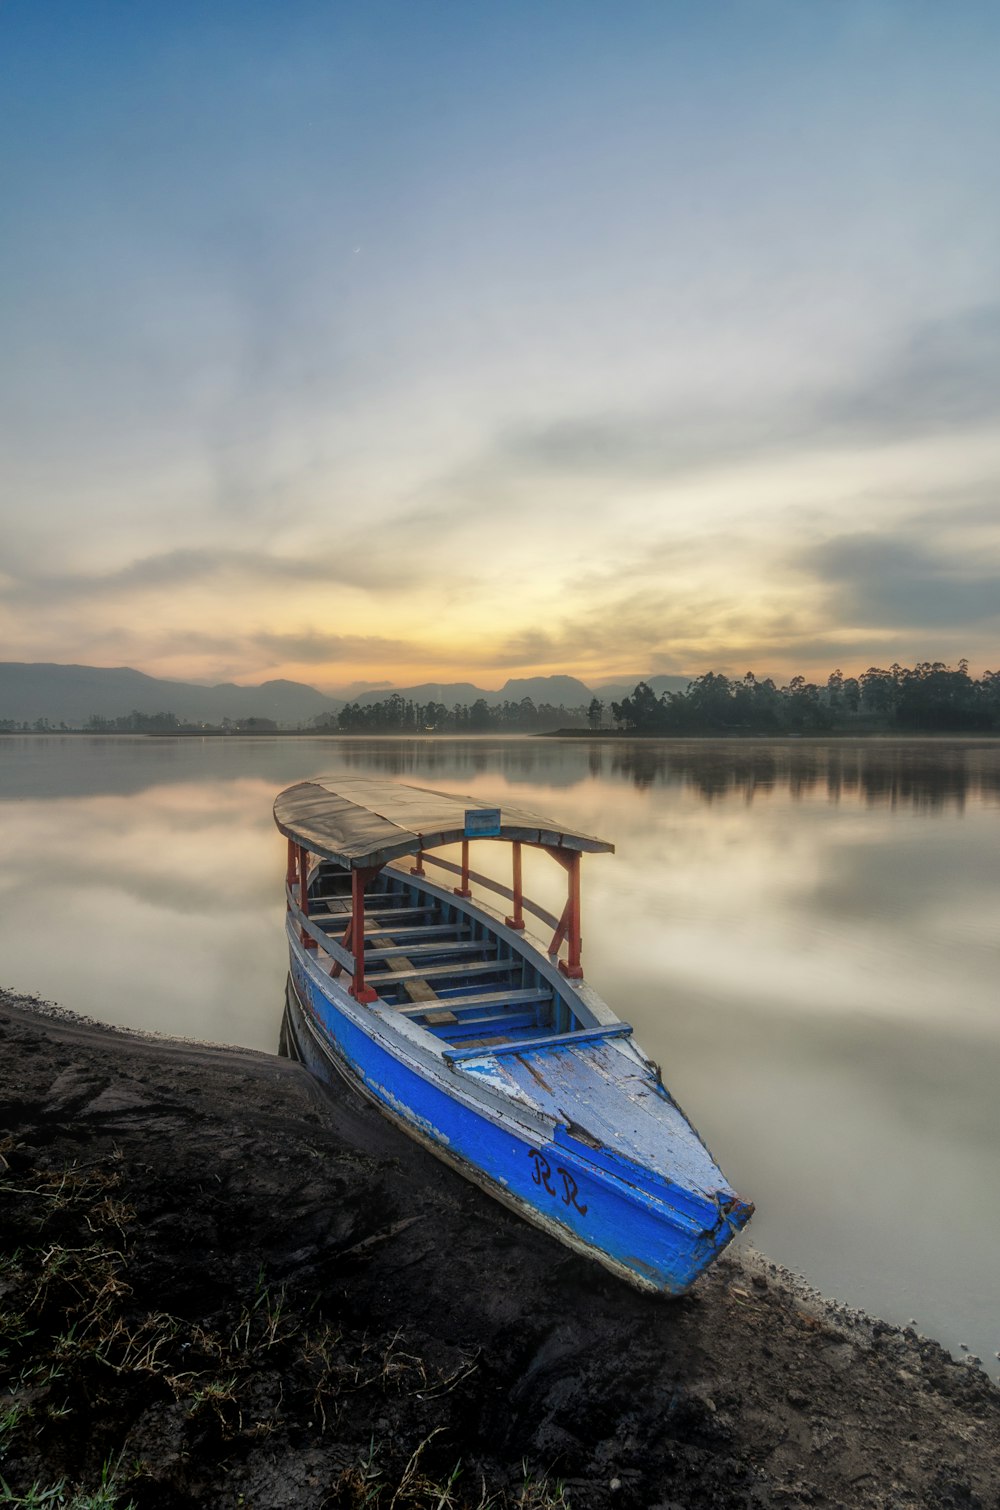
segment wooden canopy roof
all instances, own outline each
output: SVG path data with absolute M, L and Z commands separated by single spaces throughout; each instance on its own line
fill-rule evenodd
M 287 788 L 277 796 L 274 806 L 275 822 L 282 833 L 311 852 L 355 869 L 382 865 L 395 858 L 456 843 L 468 837 L 466 813 L 496 810 L 495 805 L 476 798 L 438 792 L 377 777 L 316 776 Z M 500 810 L 499 832 L 490 837 L 579 852 L 613 852 L 614 845 L 519 807 L 506 804 Z

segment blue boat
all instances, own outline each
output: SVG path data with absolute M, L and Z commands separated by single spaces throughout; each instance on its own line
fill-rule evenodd
M 281 792 L 274 805 L 275 822 L 288 841 L 286 892 L 290 964 L 283 1029 L 284 1049 L 322 1079 L 343 1075 L 414 1139 L 535 1225 L 642 1289 L 673 1295 L 682 1294 L 748 1222 L 754 1207 L 738 1197 L 623 1022 L 585 982 L 581 961 L 580 872 L 582 854 L 614 850 L 612 845 L 511 805 L 495 808 L 479 801 L 372 777 L 313 777 Z M 522 852 L 526 845 L 545 852 L 567 873 L 567 899 L 558 919 L 523 895 Z M 511 886 L 469 869 L 471 842 L 509 845 Z M 552 933 L 548 943 L 529 940 L 526 913 Z M 503 904 L 498 908 L 482 898 L 488 890 Z M 439 881 L 428 878 L 428 866 L 443 872 Z

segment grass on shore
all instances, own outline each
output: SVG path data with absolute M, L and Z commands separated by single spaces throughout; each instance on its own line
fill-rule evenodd
M 49 1167 L 38 1150 L 23 1150 L 10 1138 L 0 1144 L 0 1198 L 6 1210 L 0 1246 L 0 1504 L 31 1510 L 139 1510 L 155 1504 L 163 1485 L 164 1461 L 174 1463 L 175 1491 L 184 1495 L 185 1462 L 241 1463 L 254 1443 L 272 1437 L 295 1443 L 307 1427 L 311 1440 L 329 1441 L 331 1473 L 325 1504 L 358 1510 L 568 1510 L 565 1488 L 525 1465 L 519 1486 L 491 1487 L 470 1467 L 450 1457 L 438 1407 L 443 1395 L 458 1393 L 461 1416 L 475 1419 L 479 1359 L 475 1353 L 430 1361 L 421 1346 L 400 1334 L 380 1338 L 325 1312 L 316 1296 L 291 1298 L 260 1270 L 250 1291 L 197 1318 L 149 1303 L 162 1279 L 162 1267 L 128 1192 L 124 1163 L 117 1151 L 95 1160 Z M 381 1429 L 393 1401 L 406 1402 L 406 1426 L 395 1431 Z M 366 1446 L 349 1448 L 363 1429 Z M 417 1441 L 412 1428 L 416 1419 L 425 1426 Z

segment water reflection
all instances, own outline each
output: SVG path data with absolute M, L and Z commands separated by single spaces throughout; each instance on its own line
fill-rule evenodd
M 15 800 L 3 806 L 4 850 L 0 871 L 0 953 L 3 984 L 57 1001 L 77 1011 L 113 1024 L 266 1049 L 273 1048 L 275 1003 L 281 991 L 285 965 L 274 942 L 281 937 L 283 905 L 274 878 L 280 873 L 282 845 L 270 819 L 272 783 L 238 777 L 228 783 L 190 781 L 153 785 L 134 793 Z
M 728 742 L 679 745 L 632 742 L 607 754 L 594 751 L 589 766 L 592 775 L 610 774 L 629 780 L 642 789 L 661 784 L 688 785 L 709 801 L 736 793 L 748 800 L 781 786 L 794 800 L 820 791 L 835 802 L 843 797 L 859 797 L 870 803 L 937 808 L 949 803 L 962 807 L 969 795 L 1000 796 L 1000 752 L 995 744 L 896 744 L 879 742 L 814 745 L 795 742 L 751 746 Z
M 132 737 L 0 737 L 0 799 L 137 792 L 151 785 L 187 781 L 193 768 L 204 781 L 228 782 L 236 770 L 280 783 L 326 770 L 354 770 L 454 784 L 494 772 L 513 785 L 529 784 L 552 789 L 570 789 L 588 781 L 616 781 L 643 790 L 665 786 L 691 790 L 709 802 L 736 795 L 748 803 L 779 788 L 794 800 L 814 795 L 932 811 L 951 806 L 961 810 L 971 797 L 1000 802 L 1000 743 L 974 740 L 760 741 L 693 741 L 466 737 L 382 738 L 347 737 L 156 739 Z
M 688 787 L 709 801 L 736 793 L 747 801 L 781 786 L 794 799 L 820 792 L 835 801 L 845 797 L 932 810 L 951 803 L 961 809 L 970 795 L 1000 799 L 1000 747 L 996 742 L 884 741 L 817 743 L 789 740 L 768 744 L 719 741 L 481 740 L 339 741 L 336 750 L 339 764 L 400 777 L 446 773 L 448 778 L 494 771 L 512 781 L 568 787 L 586 779 L 626 781 L 641 790 L 656 786 Z

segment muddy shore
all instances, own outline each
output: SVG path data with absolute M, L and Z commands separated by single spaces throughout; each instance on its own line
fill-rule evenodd
M 0 1502 L 16 1504 L 62 1482 L 63 1501 L 167 1510 L 188 1506 L 311 1507 L 562 1507 L 829 1507 L 1000 1510 L 1000 1392 L 974 1363 L 956 1361 L 934 1342 L 825 1301 L 752 1251 L 724 1258 L 686 1299 L 667 1303 L 642 1296 L 529 1228 L 411 1143 L 347 1088 L 329 1094 L 298 1066 L 259 1053 L 120 1034 L 0 993 Z

